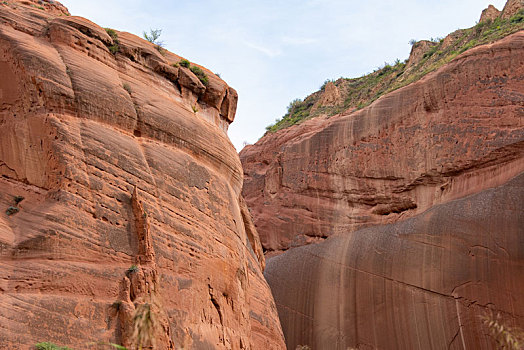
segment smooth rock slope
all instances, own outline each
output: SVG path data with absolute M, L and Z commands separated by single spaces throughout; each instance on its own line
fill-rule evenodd
M 208 78 L 207 85 L 188 69 L 177 64 L 182 58 L 128 33 L 107 31 L 84 18 L 69 16 L 68 10 L 56 1 L 10 1 L 0 4 L 0 242 L 0 349 L 28 349 L 38 342 L 48 341 L 77 348 L 97 348 L 91 343 L 110 342 L 132 346 L 137 327 L 136 316 L 152 313 L 154 326 L 151 332 L 155 349 L 283 349 L 284 342 L 272 296 L 262 274 L 264 260 L 258 236 L 241 196 L 243 176 L 240 160 L 226 134 L 227 128 L 235 116 L 237 93 L 213 73 L 200 66 Z
M 493 315 L 499 313 L 506 326 L 524 326 L 522 289 L 524 291 L 524 239 L 523 231 L 524 175 L 521 174 L 504 185 L 433 207 L 421 215 L 393 224 L 368 228 L 345 235 L 338 235 L 323 242 L 294 249 L 270 259 L 265 273 L 277 302 L 289 350 L 297 345 L 308 344 L 313 349 L 497 349 L 481 317 L 493 310 Z

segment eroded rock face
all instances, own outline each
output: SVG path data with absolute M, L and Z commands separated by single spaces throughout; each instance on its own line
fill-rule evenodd
M 520 32 L 494 43 L 467 51 L 437 71 L 412 84 L 384 96 L 365 109 L 328 118 L 314 118 L 299 125 L 268 134 L 252 146 L 247 146 L 241 153 L 245 176 L 243 193 L 252 214 L 268 259 L 265 273 L 276 301 L 288 348 L 293 349 L 298 345 L 308 345 L 315 349 L 489 349 L 494 347 L 488 331 L 481 323 L 480 316 L 491 310 L 502 315 L 507 325 L 524 328 L 524 305 L 521 296 L 524 285 L 523 203 L 524 197 L 524 33 Z
M 245 173 L 244 196 L 252 214 L 264 248 L 269 252 L 280 252 L 290 248 L 314 242 L 338 233 L 348 233 L 367 226 L 394 222 L 420 213 L 435 205 L 501 184 L 524 170 L 522 158 L 524 137 L 523 119 L 524 83 L 524 33 L 519 32 L 496 43 L 467 51 L 444 67 L 415 83 L 384 96 L 369 107 L 351 114 L 344 114 L 328 118 L 314 118 L 299 125 L 268 134 L 254 145 L 246 147 L 240 154 Z
M 505 5 L 502 12 L 501 17 L 505 19 L 506 18 L 510 18 L 516 14 L 524 8 L 524 0 L 508 0 Z
M 501 13 L 501 12 L 492 5 L 490 4 L 487 8 L 483 10 L 481 16 L 479 20 L 479 22 L 481 22 L 489 20 L 493 20 L 499 17 Z
M 238 349 L 283 349 L 283 338 L 271 293 L 262 275 L 264 260 L 257 234 L 240 195 L 243 179 L 240 161 L 226 134 L 227 127 L 234 118 L 237 93 L 201 66 L 211 81 L 206 87 L 192 73 L 175 65 L 181 58 L 130 34 L 117 32 L 118 39 L 85 18 L 67 16 L 68 11 L 56 2 L 46 2 L 42 9 L 28 1 L 10 1 L 0 5 L 0 273 L 0 343 L 10 349 L 26 349 L 38 342 L 48 341 L 81 349 L 89 342 L 132 344 L 137 310 L 151 310 L 155 316 L 155 348 Z M 6 211 L 10 207 L 17 208 L 18 212 Z
M 500 315 L 506 326 L 523 328 L 524 322 L 522 291 L 524 287 L 524 255 L 523 232 L 524 213 L 521 209 L 524 202 L 524 175 L 521 174 L 503 185 L 441 205 L 437 205 L 420 215 L 391 225 L 371 227 L 345 235 L 337 235 L 321 243 L 290 250 L 284 254 L 268 259 L 265 273 L 275 298 L 289 349 L 306 344 L 315 349 L 498 349 L 480 317 L 493 310 Z

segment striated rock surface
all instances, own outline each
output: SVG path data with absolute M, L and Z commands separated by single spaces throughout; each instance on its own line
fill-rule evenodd
M 207 86 L 190 71 L 176 64 L 182 58 L 128 33 L 106 30 L 83 18 L 70 16 L 66 9 L 55 1 L 11 1 L 0 3 L 0 249 L 0 349 L 28 349 L 36 343 L 48 341 L 77 348 L 87 348 L 94 342 L 111 342 L 131 346 L 137 344 L 137 316 L 150 321 L 149 338 L 142 337 L 142 345 L 159 349 L 282 349 L 284 342 L 272 296 L 262 274 L 264 263 L 259 238 L 240 194 L 243 179 L 240 161 L 226 134 L 227 127 L 235 117 L 237 92 L 212 73 L 200 66 L 209 79 Z
M 321 243 L 293 249 L 279 256 L 268 259 L 265 273 L 275 298 L 289 349 L 306 344 L 316 349 L 498 349 L 480 317 L 495 309 L 507 326 L 524 328 L 524 301 L 521 294 L 524 289 L 524 213 L 521 208 L 524 201 L 524 175 L 521 174 L 503 185 L 460 199 L 436 206 L 417 216 L 394 224 L 363 229 L 347 235 L 338 235 Z
M 314 118 L 297 125 L 267 134 L 254 145 L 246 147 L 240 154 L 245 174 L 243 193 L 252 215 L 268 260 L 265 273 L 276 301 L 288 348 L 293 350 L 298 345 L 308 345 L 315 349 L 490 349 L 496 347 L 479 317 L 490 310 L 501 315 L 508 325 L 524 328 L 524 306 L 522 296 L 524 285 L 524 87 L 524 32 L 520 31 L 495 43 L 468 50 L 446 65 L 417 82 L 385 95 L 365 109 L 333 116 Z
M 370 106 L 357 112 L 326 118 L 314 118 L 293 127 L 267 134 L 254 145 L 246 147 L 240 154 L 245 174 L 243 191 L 265 250 L 277 252 L 323 239 L 334 234 L 351 232 L 366 226 L 391 223 L 421 213 L 434 205 L 477 192 L 483 189 L 501 184 L 524 170 L 523 154 L 524 140 L 524 32 L 519 32 L 491 45 L 482 46 L 465 52 L 447 65 L 417 82 L 384 96 Z

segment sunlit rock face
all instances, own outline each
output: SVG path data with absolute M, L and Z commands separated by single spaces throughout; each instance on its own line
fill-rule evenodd
M 508 325 L 524 327 L 524 305 L 521 296 L 524 285 L 523 200 L 524 140 L 524 35 L 521 31 L 492 44 L 478 47 L 465 52 L 446 65 L 417 82 L 383 96 L 367 108 L 326 118 L 320 117 L 266 135 L 254 145 L 246 147 L 240 154 L 245 176 L 243 192 L 268 259 L 266 275 L 275 297 L 288 348 L 306 344 L 315 349 L 377 348 L 392 349 L 492 348 L 491 338 L 479 318 L 489 308 L 501 313 Z
M 0 4 L 0 205 L 0 348 L 28 349 L 38 342 L 47 341 L 76 348 L 87 348 L 88 343 L 109 342 L 133 346 L 136 314 L 143 310 L 152 310 L 155 326 L 151 333 L 153 340 L 144 344 L 159 349 L 283 349 L 284 341 L 273 299 L 262 274 L 264 259 L 258 236 L 240 193 L 243 180 L 241 162 L 225 132 L 235 116 L 237 93 L 211 72 L 200 66 L 209 80 L 205 83 L 188 69 L 177 65 L 182 58 L 128 33 L 107 31 L 84 18 L 70 16 L 66 8 L 54 1 L 10 1 Z

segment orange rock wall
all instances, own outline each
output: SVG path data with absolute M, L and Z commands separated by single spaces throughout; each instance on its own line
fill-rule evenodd
M 282 252 L 290 248 L 319 241 L 334 234 L 351 232 L 366 226 L 390 223 L 416 215 L 433 206 L 501 184 L 524 170 L 523 151 L 524 32 L 519 32 L 496 43 L 467 51 L 439 70 L 410 85 L 384 96 L 368 107 L 353 113 L 344 113 L 327 119 L 322 117 L 311 119 L 299 125 L 266 135 L 254 145 L 245 147 L 240 154 L 245 176 L 243 193 L 261 238 L 262 244 L 269 254 Z
M 327 118 L 318 117 L 265 136 L 254 145 L 246 147 L 240 154 L 245 176 L 243 192 L 268 259 L 265 274 L 275 298 L 288 349 L 307 344 L 313 349 L 490 349 L 496 347 L 479 317 L 489 312 L 499 313 L 507 326 L 524 328 L 524 250 L 523 238 L 524 170 L 524 32 L 518 32 L 495 43 L 467 51 L 442 68 L 419 81 L 382 97 L 367 108 Z
M 257 235 L 240 195 L 243 179 L 240 160 L 226 134 L 227 127 L 234 118 L 237 96 L 235 91 L 204 67 L 210 83 L 206 87 L 188 69 L 172 66 L 181 58 L 130 34 L 118 32 L 119 52 L 113 55 L 108 48 L 115 43 L 105 30 L 83 18 L 70 16 L 62 5 L 45 1 L 43 11 L 37 1 L 11 1 L 0 6 L 0 215 L 0 348 L 27 349 L 38 342 L 48 341 L 77 348 L 86 348 L 89 342 L 129 343 L 130 321 L 136 308 L 149 303 L 157 314 L 160 332 L 155 348 L 238 349 L 283 349 L 283 337 L 271 293 L 262 275 L 264 260 Z M 15 205 L 20 211 L 10 216 L 4 211 Z M 15 204 L 15 196 L 25 197 L 19 204 Z M 126 270 L 137 264 L 137 272 Z

